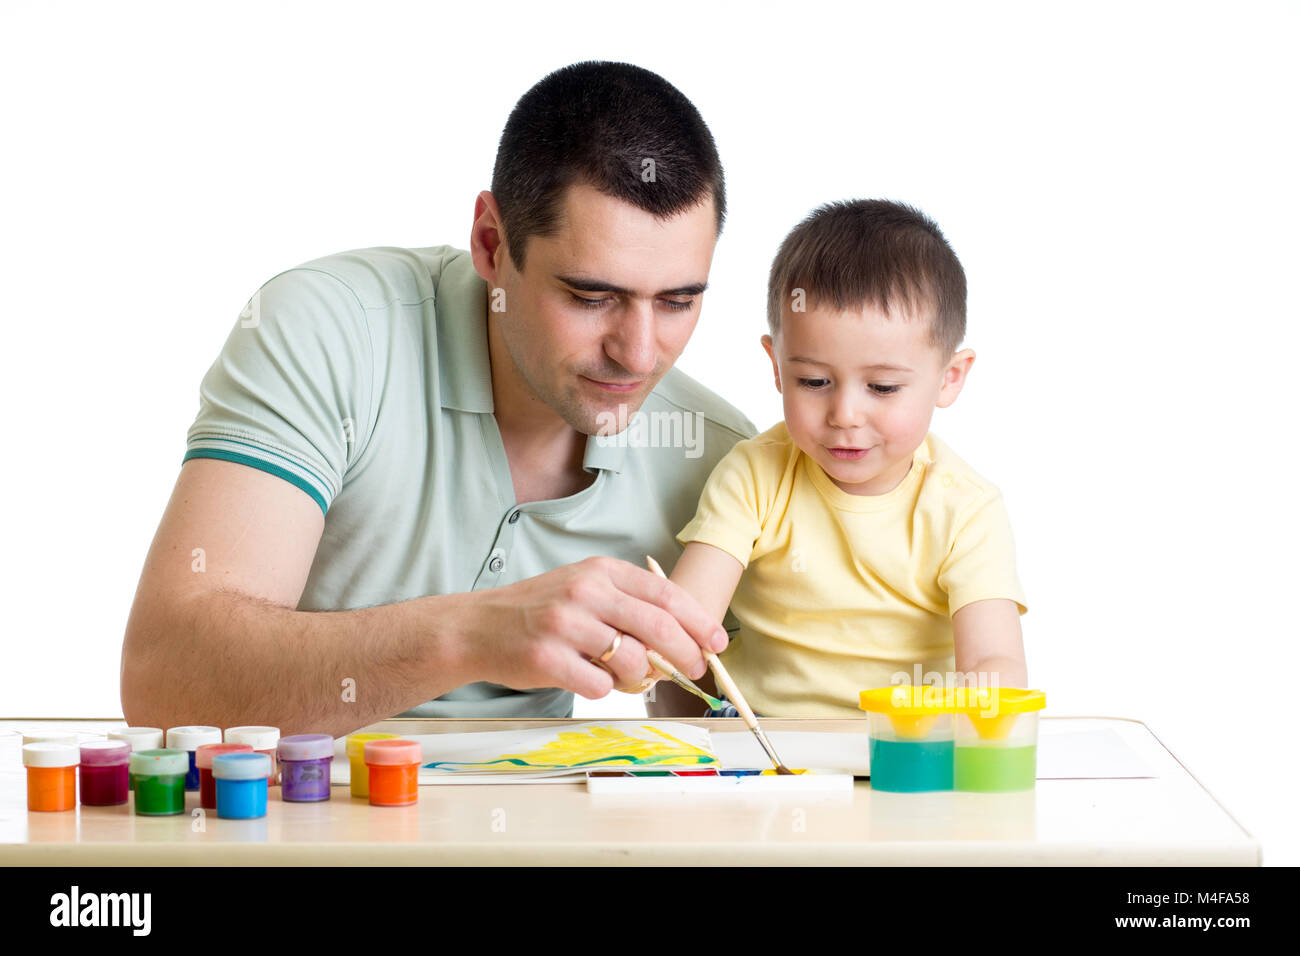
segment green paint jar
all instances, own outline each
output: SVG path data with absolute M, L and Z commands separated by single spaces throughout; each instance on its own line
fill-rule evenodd
M 185 783 L 189 765 L 189 756 L 184 750 L 154 749 L 135 752 L 130 755 L 129 769 L 135 782 L 135 812 L 140 815 L 171 815 L 184 813 L 185 807 Z

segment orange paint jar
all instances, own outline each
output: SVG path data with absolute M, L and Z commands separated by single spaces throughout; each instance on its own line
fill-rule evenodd
M 369 803 L 376 806 L 404 806 L 415 804 L 418 798 L 418 769 L 422 761 L 422 752 L 419 742 L 397 739 L 366 741 L 363 752 L 369 775 Z
M 47 743 L 32 743 L 23 746 L 23 762 L 27 769 L 28 811 L 63 811 L 75 809 L 76 804 L 76 770 L 80 760 L 79 748 L 69 744 Z

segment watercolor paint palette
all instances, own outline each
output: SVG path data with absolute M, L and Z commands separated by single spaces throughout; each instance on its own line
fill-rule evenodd
M 851 774 L 826 774 L 796 769 L 791 775 L 779 775 L 773 770 L 709 770 L 606 770 L 589 772 L 586 776 L 588 792 L 593 794 L 704 793 L 759 793 L 852 791 L 854 780 Z

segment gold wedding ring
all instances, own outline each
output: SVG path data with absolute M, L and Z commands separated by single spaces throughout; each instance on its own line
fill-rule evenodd
M 616 653 L 621 643 L 623 636 L 622 632 L 616 632 L 616 636 L 611 643 L 608 648 L 597 660 L 601 663 L 607 663 Z

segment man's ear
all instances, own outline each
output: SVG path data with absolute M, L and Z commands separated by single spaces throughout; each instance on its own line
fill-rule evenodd
M 970 349 L 964 349 L 954 354 L 943 370 L 939 395 L 935 406 L 939 408 L 946 408 L 955 402 L 963 387 L 970 369 L 975 359 L 975 352 Z
M 476 198 L 470 241 L 470 246 L 473 264 L 480 277 L 486 281 L 491 289 L 501 286 L 499 274 L 504 260 L 509 258 L 508 247 L 498 205 L 491 192 L 484 190 Z
M 775 383 L 778 393 L 782 393 L 779 364 L 774 351 L 774 344 L 771 335 L 766 334 L 761 337 L 761 343 L 772 361 Z

